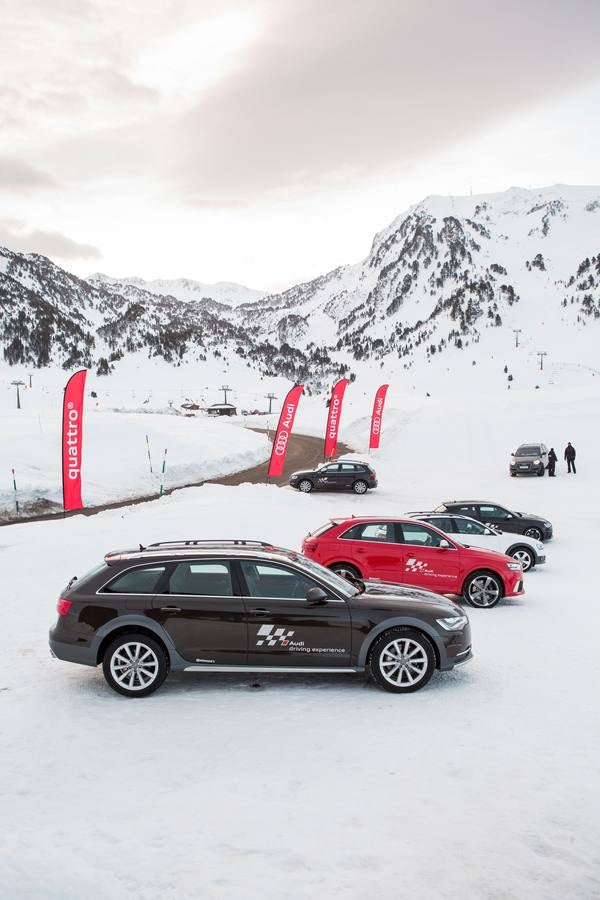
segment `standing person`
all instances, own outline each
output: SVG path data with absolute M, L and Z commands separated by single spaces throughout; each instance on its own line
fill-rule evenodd
M 555 469 L 557 458 L 554 448 L 550 448 L 548 456 L 548 473 L 550 477 L 555 477 Z
M 575 449 L 569 441 L 567 445 L 564 452 L 564 458 L 567 462 L 568 466 L 568 473 L 573 472 L 573 474 L 576 474 L 576 470 L 575 463 L 576 453 Z

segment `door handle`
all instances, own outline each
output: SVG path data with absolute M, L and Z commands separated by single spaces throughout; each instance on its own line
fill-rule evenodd
M 162 612 L 163 611 L 181 611 L 181 607 L 171 606 L 165 606 L 160 608 Z
M 253 615 L 259 617 L 267 617 L 271 615 L 271 610 L 264 608 L 255 608 L 248 611 Z

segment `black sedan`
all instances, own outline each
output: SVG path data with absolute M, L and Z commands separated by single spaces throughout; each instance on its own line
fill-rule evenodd
M 294 472 L 289 479 L 289 484 L 294 488 L 306 494 L 314 490 L 339 491 L 344 490 L 351 490 L 357 494 L 364 494 L 369 489 L 377 487 L 377 480 L 375 472 L 370 465 L 362 461 L 345 460 L 340 462 L 328 462 L 314 470 Z
M 486 524 L 490 524 L 503 532 L 510 532 L 525 535 L 536 540 L 547 541 L 553 537 L 553 528 L 551 523 L 544 518 L 531 514 L 514 511 L 493 502 L 481 501 L 463 501 L 451 500 L 441 504 L 432 512 L 439 513 L 449 513 L 468 516 Z

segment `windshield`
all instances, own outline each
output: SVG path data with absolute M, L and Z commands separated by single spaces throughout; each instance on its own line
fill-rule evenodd
M 523 457 L 540 456 L 540 450 L 539 446 L 535 445 L 525 445 L 517 449 L 515 456 L 519 457 Z
M 358 589 L 346 579 L 306 557 L 302 557 L 299 561 L 304 569 L 327 584 L 333 589 L 347 598 L 351 598 L 359 593 Z

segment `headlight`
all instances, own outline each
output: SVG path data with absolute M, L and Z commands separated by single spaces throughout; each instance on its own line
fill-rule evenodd
M 536 542 L 536 544 L 535 545 L 537 550 L 540 551 L 544 550 L 544 544 L 540 542 Z
M 534 464 L 537 465 L 541 463 L 543 461 L 539 458 L 538 458 L 534 460 Z
M 469 621 L 466 615 L 459 615 L 446 618 L 437 619 L 438 624 L 448 631 L 458 631 L 463 629 Z
M 518 571 L 522 569 L 522 567 L 520 563 L 507 563 L 507 567 L 511 570 L 516 571 Z
M 544 521 L 543 523 L 544 527 L 548 528 L 552 528 L 551 523 Z

